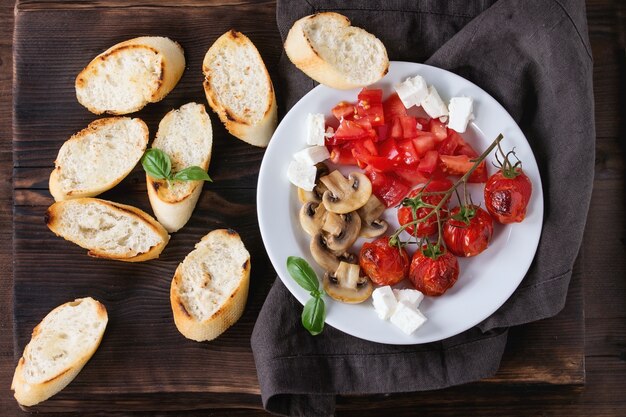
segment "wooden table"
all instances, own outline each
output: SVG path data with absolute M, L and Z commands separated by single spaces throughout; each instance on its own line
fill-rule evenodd
M 626 415 L 626 409 L 626 277 L 624 202 L 624 185 L 623 140 L 619 145 L 620 129 L 625 127 L 618 110 L 626 101 L 624 70 L 624 10 L 617 2 L 595 0 L 587 2 L 590 31 L 595 63 L 597 158 L 594 194 L 585 236 L 565 309 L 555 318 L 512 329 L 507 350 L 498 375 L 493 379 L 436 392 L 386 396 L 342 397 L 338 399 L 339 415 L 378 415 L 383 409 L 396 415 L 411 415 L 417 411 L 431 415 L 465 415 L 471 413 L 486 415 L 525 415 L 542 413 L 553 415 Z M 31 180 L 39 174 L 26 173 L 12 164 L 11 132 L 12 50 L 13 5 L 11 1 L 1 0 L 0 6 L 0 111 L 0 169 L 5 179 L 0 182 L 0 266 L 6 281 L 0 288 L 0 323 L 2 334 L 0 341 L 0 409 L 3 415 L 21 414 L 8 389 L 16 359 L 13 354 L 12 322 L 12 224 L 16 220 L 30 221 L 26 213 L 47 205 L 50 200 L 41 184 Z M 234 350 L 241 353 L 243 377 L 226 376 L 212 396 L 187 394 L 169 395 L 167 400 L 157 395 L 91 395 L 80 400 L 93 409 L 109 410 L 97 415 L 127 415 L 120 410 L 134 410 L 141 415 L 159 415 L 163 413 L 141 413 L 150 401 L 163 403 L 161 410 L 179 408 L 183 400 L 191 408 L 211 408 L 220 416 L 229 408 L 228 415 L 262 415 L 258 388 L 247 341 L 257 312 L 273 276 L 270 265 L 261 263 L 264 270 L 256 276 L 261 282 L 256 286 L 245 317 L 236 333 Z M 35 20 L 47 7 L 60 14 L 62 10 L 123 8 L 127 3 L 111 0 L 76 3 L 23 1 L 18 5 L 20 16 Z M 253 21 L 247 33 L 255 39 L 273 74 L 280 51 L 276 29 L 271 20 L 259 19 L 255 29 Z M 42 411 L 72 410 L 75 403 L 52 400 L 38 409 Z M 263 2 L 264 16 L 273 16 L 273 2 Z M 248 151 L 245 156 L 258 165 L 260 152 Z M 182 7 L 192 8 L 207 2 L 187 0 Z M 142 9 L 154 7 L 154 2 L 136 2 Z M 21 339 L 30 330 L 14 329 Z M 248 2 L 242 2 L 236 8 L 245 9 Z M 210 2 L 212 7 L 220 7 L 220 2 Z M 224 191 L 215 190 L 215 199 Z M 14 221 L 12 206 L 17 205 Z M 200 411 L 188 414 L 207 415 Z

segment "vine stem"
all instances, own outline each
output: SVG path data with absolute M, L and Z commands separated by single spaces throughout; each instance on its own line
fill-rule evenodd
M 414 220 L 401 226 L 390 238 L 397 241 L 398 236 L 407 228 L 423 222 L 434 215 L 438 217 L 440 224 L 439 211 L 450 198 L 454 192 L 455 192 L 459 185 L 468 183 L 467 181 L 471 175 L 478 167 L 483 160 L 493 151 L 496 146 L 499 146 L 500 141 L 503 139 L 503 135 L 500 133 L 489 146 L 480 156 L 473 160 L 470 161 L 475 163 L 463 176 L 456 181 L 450 189 L 443 193 L 443 197 L 439 203 L 432 210 L 432 211 L 422 218 Z

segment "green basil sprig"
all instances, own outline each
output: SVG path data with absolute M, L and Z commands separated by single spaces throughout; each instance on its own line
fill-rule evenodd
M 303 288 L 311 294 L 312 298 L 305 304 L 301 318 L 303 327 L 307 329 L 313 336 L 320 334 L 323 330 L 325 318 L 325 304 L 322 298 L 324 290 L 320 290 L 317 276 L 307 261 L 300 257 L 290 256 L 287 260 L 287 269 L 292 278 Z
M 190 181 L 197 180 L 212 181 L 207 172 L 198 166 L 191 166 L 175 173 L 171 173 L 171 159 L 166 153 L 159 149 L 155 148 L 151 148 L 146 151 L 141 160 L 143 168 L 150 177 L 157 179 L 163 179 L 169 181 Z

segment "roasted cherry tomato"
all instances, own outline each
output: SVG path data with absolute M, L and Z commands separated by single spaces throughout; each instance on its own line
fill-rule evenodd
M 409 265 L 409 258 L 405 249 L 389 245 L 389 237 L 383 236 L 371 242 L 365 243 L 362 247 L 359 257 L 359 262 L 362 269 L 365 273 L 376 285 L 393 285 L 399 282 L 408 275 Z
M 485 186 L 484 195 L 486 208 L 496 221 L 505 224 L 523 221 L 525 217 L 528 203 L 532 192 L 532 185 L 529 179 L 520 167 L 508 173 L 503 170 L 498 171 L 489 178 Z
M 467 206 L 457 207 L 451 210 L 449 219 L 443 224 L 443 237 L 448 250 L 453 254 L 457 256 L 469 257 L 477 255 L 486 249 L 490 242 L 493 232 L 493 220 L 487 211 L 475 205 L 469 205 Z
M 456 283 L 459 275 L 459 265 L 456 257 L 448 251 L 442 253 L 439 248 L 430 246 L 420 249 L 413 256 L 410 267 L 409 278 L 415 288 L 428 296 L 438 296 L 443 294 Z
M 404 225 L 425 217 L 432 212 L 432 208 L 422 207 L 417 208 L 415 212 L 416 218 L 413 217 L 413 208 L 409 206 L 404 206 L 399 208 L 397 214 L 400 225 Z M 414 226 L 408 226 L 406 229 L 407 233 L 421 237 L 431 236 L 437 232 L 437 217 L 434 215 L 425 221 L 417 224 L 417 233 Z M 453 185 L 450 180 L 445 178 L 438 180 L 433 180 L 427 184 L 425 192 L 439 192 L 449 190 Z M 421 201 L 431 205 L 436 205 L 440 203 L 443 198 L 443 194 L 434 194 L 432 195 L 426 195 L 422 196 Z M 407 198 L 414 198 L 422 191 L 423 186 L 412 191 Z M 442 216 L 446 216 L 448 204 L 446 202 L 441 212 Z

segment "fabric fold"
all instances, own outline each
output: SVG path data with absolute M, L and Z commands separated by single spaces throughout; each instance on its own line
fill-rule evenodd
M 354 25 L 364 28 L 383 40 L 391 60 L 422 62 L 454 72 L 477 84 L 500 102 L 521 127 L 532 148 L 540 170 L 544 195 L 544 219 L 542 235 L 534 261 L 520 286 L 498 311 L 474 328 L 443 341 L 415 346 L 396 346 L 371 343 L 347 335 L 327 325 L 320 336 L 311 337 L 300 323 L 301 306 L 278 279 L 274 283 L 257 321 L 251 340 L 264 404 L 267 410 L 285 415 L 320 416 L 334 414 L 335 394 L 357 394 L 407 392 L 442 388 L 493 376 L 497 370 L 506 344 L 507 328 L 558 314 L 564 305 L 575 259 L 579 250 L 590 200 L 594 169 L 595 141 L 591 58 L 583 0 L 477 0 L 460 3 L 430 0 L 335 2 L 328 0 L 278 1 L 277 5 L 277 24 L 283 40 L 294 21 L 303 16 L 324 11 L 336 11 L 349 17 Z M 317 84 L 297 69 L 283 54 L 280 62 L 276 89 L 282 114 Z

